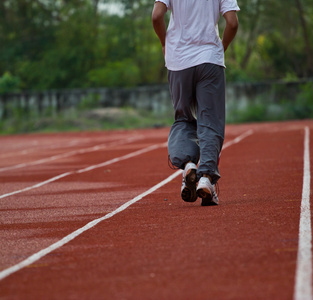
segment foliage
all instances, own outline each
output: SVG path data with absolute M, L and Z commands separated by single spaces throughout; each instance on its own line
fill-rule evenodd
M 286 119 L 300 119 L 313 118 L 313 82 L 308 82 L 310 83 L 305 84 L 301 87 L 301 91 L 298 95 L 294 102 L 290 99 L 284 100 L 281 103 L 282 107 L 284 107 L 284 111 L 283 113 Z
M 313 76 L 313 40 L 312 31 L 308 31 L 313 25 L 313 4 L 311 0 L 287 0 L 283 1 L 259 0 L 237 0 L 241 10 L 238 14 L 240 24 L 238 33 L 232 45 L 226 54 L 226 61 L 229 68 L 232 72 L 227 71 L 228 79 L 233 81 L 242 80 L 261 80 L 282 79 L 286 77 L 300 78 Z
M 256 122 L 267 121 L 273 121 L 301 119 L 313 119 L 313 82 L 308 82 L 300 87 L 300 91 L 295 98 L 287 98 L 280 100 L 280 102 L 276 104 L 268 102 L 265 96 L 253 102 L 248 103 L 248 105 L 243 109 L 234 108 L 227 116 L 227 122 L 230 123 Z
M 135 63 L 129 59 L 125 59 L 121 61 L 109 62 L 102 68 L 91 70 L 88 74 L 88 78 L 91 85 L 95 87 L 100 87 L 104 86 L 109 87 L 120 87 L 124 86 L 128 87 L 137 85 L 139 80 L 139 69 Z
M 20 85 L 20 81 L 19 78 L 13 76 L 8 72 L 7 72 L 1 77 L 0 78 L 0 94 L 4 94 L 6 93 L 18 91 L 19 85 Z
M 0 5 L 0 45 L 6 45 L 0 48 L 0 77 L 7 71 L 14 78 L 19 78 L 18 87 L 22 89 L 42 90 L 46 89 L 112 86 L 130 86 L 166 82 L 166 71 L 160 45 L 151 25 L 151 14 L 154 1 L 146 0 L 44 0 L 1 0 Z M 238 14 L 240 25 L 237 36 L 226 53 L 227 75 L 228 81 L 249 81 L 279 79 L 293 79 L 313 76 L 313 33 L 309 29 L 313 27 L 313 0 L 287 0 L 283 1 L 259 0 L 237 0 L 241 10 Z M 119 5 L 120 10 L 119 14 L 110 14 L 102 8 L 104 4 Z M 221 36 L 225 23 L 222 16 L 219 23 Z

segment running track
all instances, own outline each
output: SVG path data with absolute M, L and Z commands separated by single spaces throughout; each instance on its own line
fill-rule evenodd
M 312 299 L 312 263 L 310 198 L 313 145 L 313 121 L 235 125 L 227 127 L 225 145 L 221 156 L 220 205 L 216 207 L 200 207 L 200 201 L 185 204 L 180 198 L 181 173 L 168 168 L 166 142 L 169 129 L 78 133 L 18 135 L 0 137 L 0 299 L 193 299 Z

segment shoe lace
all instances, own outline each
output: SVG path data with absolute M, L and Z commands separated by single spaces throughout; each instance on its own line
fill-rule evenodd
M 168 166 L 173 170 L 178 170 L 179 168 L 173 165 L 170 158 L 170 155 L 168 155 Z
M 215 185 L 215 193 L 218 197 L 220 192 L 218 181 Z

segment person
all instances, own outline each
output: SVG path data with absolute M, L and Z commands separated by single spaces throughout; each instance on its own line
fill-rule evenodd
M 183 170 L 183 181 L 181 189 L 181 198 L 187 202 L 194 202 L 200 197 L 202 206 L 217 205 L 219 200 L 215 188 L 216 183 L 220 178 L 218 166 L 219 158 L 223 145 L 225 129 L 225 73 L 224 54 L 237 33 L 238 23 L 237 11 L 240 10 L 236 0 L 155 0 L 152 15 L 153 28 L 161 43 L 168 74 L 169 87 L 175 114 L 175 120 L 170 130 L 168 138 L 168 150 L 170 163 L 175 167 Z M 220 14 L 224 17 L 226 23 L 223 33 L 222 40 L 219 36 L 218 25 Z M 172 11 L 168 27 L 166 30 L 165 15 L 168 10 Z

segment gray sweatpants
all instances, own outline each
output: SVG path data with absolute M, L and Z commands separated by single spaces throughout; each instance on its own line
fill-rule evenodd
M 218 162 L 224 139 L 225 125 L 225 79 L 224 68 L 214 64 L 206 63 L 194 67 L 179 71 L 168 71 L 168 78 L 171 95 L 175 112 L 175 121 L 171 128 L 168 139 L 168 150 L 170 159 L 173 165 L 179 168 L 183 169 L 185 164 L 190 161 L 196 164 L 199 162 L 198 173 L 198 179 L 204 174 L 209 175 L 212 179 L 214 185 L 220 177 L 218 166 Z

